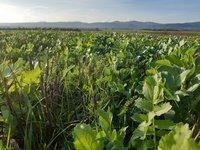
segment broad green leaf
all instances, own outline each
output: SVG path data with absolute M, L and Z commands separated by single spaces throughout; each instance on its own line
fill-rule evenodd
M 114 129 L 111 134 L 110 139 L 111 142 L 115 142 L 113 141 L 117 140 L 117 131 Z
M 145 80 L 143 87 L 143 94 L 146 99 L 152 102 L 154 103 L 152 104 L 156 104 L 162 101 L 163 101 L 164 97 L 164 91 L 161 79 L 157 73 L 156 75 L 147 77 Z
M 195 52 L 196 54 L 197 48 L 191 48 L 187 50 L 185 54 L 192 57 L 193 55 L 194 57 Z
M 3 69 L 2 76 L 6 78 L 7 78 L 11 76 L 12 72 L 11 68 L 12 69 L 14 68 L 6 67 L 4 71 Z M 3 64 L 2 63 L 2 65 L 3 65 Z
M 180 74 L 181 83 L 183 83 L 187 80 L 186 79 L 189 74 L 191 70 L 186 70 Z
M 164 99 L 164 90 L 162 85 L 161 87 L 161 83 L 157 83 L 159 84 L 154 87 L 154 91 L 153 100 L 154 104 L 157 104 L 163 101 Z
M 154 109 L 156 116 L 161 116 L 161 115 L 166 113 L 173 107 L 169 104 L 171 103 L 165 103 L 159 106 L 155 106 L 155 109 Z
M 133 133 L 132 137 L 131 138 L 131 143 L 133 143 L 136 139 L 140 138 L 138 139 L 144 140 L 146 138 L 147 130 L 148 132 L 149 123 L 148 123 L 144 121 L 144 122 L 141 123 L 138 127 Z
M 101 131 L 97 133 L 96 138 L 99 139 L 107 137 L 106 136 L 105 132 L 103 131 Z
M 165 97 L 169 100 L 174 100 L 179 102 L 180 100 L 179 96 L 177 94 L 176 96 L 174 92 L 173 95 L 168 89 L 164 87 L 165 95 Z
M 148 121 L 148 116 L 144 114 L 141 114 L 135 113 L 131 118 L 135 121 L 139 123 L 141 123 L 145 121 Z
M 152 120 L 155 116 L 156 115 L 155 112 L 151 111 L 153 112 L 149 112 L 147 116 L 148 116 L 148 124 L 150 125 L 152 122 Z
M 195 84 L 188 89 L 187 88 L 187 92 L 194 92 L 200 85 L 200 83 L 196 84 Z
M 185 46 L 186 41 L 185 40 L 181 40 L 179 43 L 179 45 L 181 48 L 184 44 Z
M 99 116 L 99 123 L 103 131 L 106 131 L 104 132 L 108 135 L 111 130 L 112 119 L 113 117 L 112 113 L 108 110 L 108 112 L 103 111 L 105 110 L 98 109 L 97 112 Z
M 158 73 L 156 69 L 152 68 L 153 69 L 149 69 L 146 71 L 148 75 L 154 75 Z
M 156 61 L 156 65 L 161 66 L 165 66 L 172 67 L 172 65 L 170 61 L 166 59 L 162 59 L 164 60 L 160 60 Z
M 152 99 L 153 101 L 153 96 L 154 92 L 153 94 L 154 88 L 155 85 L 156 87 L 156 82 L 153 77 L 149 76 L 151 77 L 147 77 L 145 80 L 143 87 L 143 94 L 146 99 L 151 101 Z
M 181 82 L 180 75 L 182 71 L 179 67 L 174 67 L 172 68 L 167 67 L 160 69 L 161 75 L 162 73 L 162 77 L 165 81 L 165 85 L 167 89 L 168 87 L 171 91 L 172 90 L 179 88 L 180 85 L 181 87 Z
M 21 77 L 22 81 L 23 82 L 27 84 L 39 83 L 39 77 L 42 71 L 39 67 L 35 68 L 34 70 L 28 71 L 23 73 Z
M 192 134 L 192 132 L 193 131 L 189 130 L 189 126 L 188 124 L 182 125 L 184 124 L 180 124 L 176 126 L 175 126 L 171 132 L 163 137 L 161 139 L 159 143 L 158 150 L 198 150 L 200 149 L 200 145 L 196 144 L 191 138 Z
M 180 91 L 176 91 L 175 94 L 181 96 L 188 96 L 188 93 L 184 90 L 178 90 Z
M 135 101 L 135 106 L 142 110 L 146 111 L 147 112 L 154 110 L 153 109 L 153 105 L 151 101 L 149 100 L 144 99 L 140 98 Z
M 124 127 L 119 130 L 117 139 L 123 143 L 126 133 L 126 131 L 128 127 Z
M 103 150 L 103 145 L 102 141 L 98 140 L 96 134 L 96 132 L 92 130 L 92 129 L 89 125 L 83 124 L 78 124 L 74 129 L 73 133 L 74 139 L 74 145 L 76 150 Z
M 165 58 L 171 62 L 171 63 L 176 65 L 180 67 L 184 66 L 183 65 L 183 62 L 181 61 L 179 57 L 178 57 L 174 54 L 172 54 L 168 56 Z
M 155 127 L 159 129 L 172 129 L 172 128 L 175 124 L 173 121 L 169 120 L 156 120 L 158 119 L 154 120 Z

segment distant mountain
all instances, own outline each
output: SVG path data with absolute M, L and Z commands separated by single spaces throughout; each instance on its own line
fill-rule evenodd
M 0 23 L 0 28 L 81 28 L 86 29 L 90 28 L 109 29 L 151 29 L 160 30 L 164 29 L 165 30 L 169 29 L 174 30 L 200 30 L 200 22 L 181 23 L 161 24 L 162 23 L 148 22 L 131 21 L 125 22 L 116 21 L 112 22 L 97 22 L 93 23 L 77 22 L 37 22 L 17 23 Z

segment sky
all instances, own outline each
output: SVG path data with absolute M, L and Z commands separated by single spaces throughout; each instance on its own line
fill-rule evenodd
M 0 23 L 23 22 L 33 22 L 46 21 L 50 22 L 67 21 L 97 22 L 112 21 L 134 21 L 132 20 L 141 21 L 148 21 L 162 23 L 193 22 L 200 21 L 200 0 L 0 0 Z

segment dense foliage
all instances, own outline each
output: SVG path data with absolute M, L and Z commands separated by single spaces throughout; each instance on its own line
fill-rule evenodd
M 200 45 L 200 37 L 162 36 L 138 33 L 93 32 L 76 32 L 28 30 L 24 31 L 0 31 L 0 121 L 1 125 L 0 138 L 0 149 L 23 149 L 27 150 L 42 149 L 54 149 L 101 150 L 105 149 L 110 150 L 142 149 L 177 150 L 189 149 L 196 150 L 200 149 L 199 141 L 200 133 Z

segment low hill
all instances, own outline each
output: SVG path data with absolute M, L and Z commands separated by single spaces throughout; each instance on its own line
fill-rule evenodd
M 81 28 L 85 29 L 90 28 L 109 29 L 143 29 L 162 30 L 199 30 L 200 32 L 200 22 L 181 23 L 161 24 L 162 23 L 148 22 L 131 21 L 125 22 L 115 21 L 113 22 L 96 22 L 92 23 L 78 22 L 37 22 L 17 23 L 0 23 L 0 28 Z

